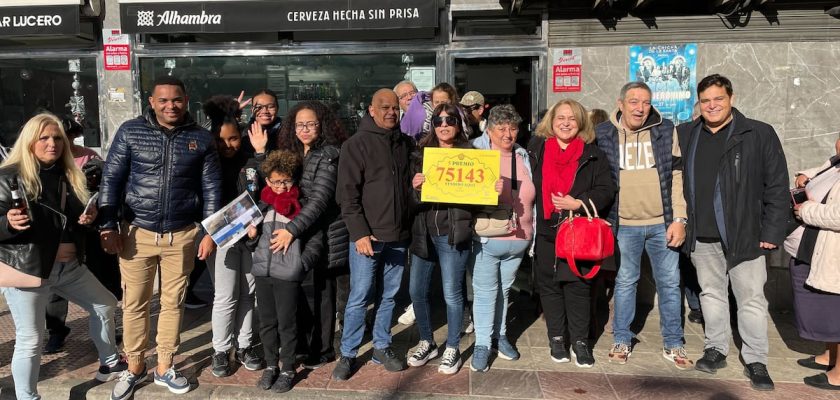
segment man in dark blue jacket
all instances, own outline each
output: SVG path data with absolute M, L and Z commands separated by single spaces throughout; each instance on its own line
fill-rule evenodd
M 200 230 L 196 223 L 220 209 L 221 177 L 218 155 L 211 134 L 196 124 L 185 109 L 188 101 L 184 84 L 176 78 L 165 76 L 155 80 L 150 101 L 151 106 L 142 116 L 124 123 L 114 137 L 104 166 L 99 204 L 102 221 L 100 239 L 105 252 L 120 255 L 120 266 L 124 287 L 123 303 L 124 347 L 130 368 L 120 376 L 111 396 L 111 400 L 121 400 L 131 397 L 136 385 L 147 377 L 144 355 L 148 345 L 150 303 L 157 266 L 161 266 L 160 311 L 156 337 L 158 364 L 154 372 L 155 383 L 167 387 L 172 393 L 181 394 L 190 391 L 189 381 L 172 367 L 172 358 L 178 347 L 184 296 L 195 255 L 200 259 L 206 259 L 215 247 L 209 235 L 203 237 L 196 251 L 196 240 Z
M 750 378 L 752 387 L 758 390 L 772 390 L 774 386 L 766 367 L 769 348 L 767 332 L 768 305 L 764 292 L 767 275 L 765 255 L 783 243 L 787 221 L 791 214 L 788 187 L 787 165 L 780 141 L 774 129 L 768 124 L 747 118 L 732 106 L 734 97 L 731 81 L 716 73 L 705 78 L 698 84 L 697 90 L 702 117 L 680 128 L 679 141 L 686 161 L 684 182 L 690 222 L 683 250 L 692 257 L 701 289 L 700 300 L 705 321 L 704 355 L 695 365 L 696 370 L 712 373 L 725 366 L 731 336 L 729 298 L 730 284 L 737 304 L 737 323 L 742 342 L 741 356 L 746 365 L 745 374 Z

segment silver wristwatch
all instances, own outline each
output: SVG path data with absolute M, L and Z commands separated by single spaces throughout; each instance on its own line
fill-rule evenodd
M 683 225 L 687 225 L 688 223 L 688 219 L 680 217 L 675 217 L 677 218 L 672 219 L 676 222 L 682 223 Z

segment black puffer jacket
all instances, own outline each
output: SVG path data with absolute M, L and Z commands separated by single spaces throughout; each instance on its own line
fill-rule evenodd
M 32 215 L 32 222 L 29 229 L 20 232 L 11 230 L 6 216 L 11 207 L 11 182 L 19 173 L 17 166 L 6 166 L 0 170 L 0 261 L 5 263 L 24 273 L 45 279 L 49 277 L 56 257 L 63 230 L 67 224 L 71 224 L 70 231 L 76 245 L 78 259 L 83 263 L 84 235 L 71 233 L 83 230 L 77 222 L 84 209 L 84 206 L 67 183 L 68 193 L 63 213 L 59 204 L 49 204 L 45 202 L 29 200 L 29 208 Z M 55 196 L 42 196 L 42 198 L 60 198 L 60 189 L 56 187 L 43 187 L 42 191 L 59 191 Z M 66 178 L 62 176 L 60 180 L 66 182 Z
M 460 249 L 468 249 L 473 237 L 472 220 L 475 206 L 460 204 L 426 203 L 420 201 L 420 192 L 414 190 L 414 218 L 412 226 L 412 238 L 410 246 L 411 253 L 425 259 L 430 259 L 430 248 L 432 244 L 430 240 L 429 229 L 427 224 L 429 213 L 445 213 L 448 225 L 448 244 Z M 412 159 L 412 177 L 417 173 L 422 173 L 422 148 L 414 152 Z M 469 143 L 465 143 L 462 148 L 472 148 Z
M 311 149 L 303 159 L 303 168 L 300 182 L 302 210 L 292 221 L 288 223 L 286 228 L 296 239 L 309 229 L 318 229 L 327 231 L 327 265 L 332 268 L 345 266 L 348 261 L 348 235 L 346 227 L 340 217 L 340 209 L 335 200 L 335 193 L 339 153 L 339 149 L 331 145 L 327 145 Z
M 170 130 L 160 126 L 152 109 L 147 109 L 145 115 L 126 122 L 118 129 L 110 148 L 104 167 L 99 203 L 102 222 L 101 228 L 116 228 L 119 219 L 118 212 L 122 206 L 122 219 L 144 229 L 160 233 L 173 231 L 206 218 L 219 209 L 221 201 L 221 175 L 218 155 L 212 135 L 206 130 L 197 126 L 188 113 L 183 124 Z

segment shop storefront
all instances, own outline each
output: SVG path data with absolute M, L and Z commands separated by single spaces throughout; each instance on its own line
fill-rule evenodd
M 134 47 L 136 87 L 140 99 L 147 99 L 154 77 L 171 74 L 185 81 L 191 98 L 190 111 L 202 121 L 201 101 L 215 94 L 237 95 L 243 90 L 247 96 L 266 87 L 278 94 L 281 115 L 300 100 L 318 100 L 331 105 L 351 131 L 366 107 L 373 92 L 379 88 L 392 86 L 404 79 L 414 80 L 420 88 L 428 90 L 439 81 L 438 68 L 441 63 L 442 46 L 440 20 L 444 2 L 424 0 L 394 1 L 368 0 L 336 1 L 274 1 L 270 0 L 171 2 L 120 0 L 120 16 L 123 33 L 135 34 L 137 41 Z
M 93 8 L 86 4 L 84 0 L 6 0 L 0 3 L 0 108 L 0 143 L 5 146 L 13 145 L 21 126 L 29 118 L 40 111 L 48 111 L 60 116 L 72 116 L 81 122 L 85 128 L 84 136 L 76 142 L 91 147 L 99 147 L 101 134 L 98 73 L 100 61 L 96 50 L 99 24 Z

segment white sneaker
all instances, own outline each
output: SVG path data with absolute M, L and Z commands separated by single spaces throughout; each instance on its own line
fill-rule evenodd
M 470 319 L 468 325 L 465 327 L 464 332 L 466 334 L 470 334 L 474 333 L 475 329 L 474 328 L 474 324 L 472 320 L 473 319 Z
M 405 310 L 405 311 L 398 319 L 398 323 L 405 325 L 414 325 L 416 317 L 414 312 L 413 305 L 409 305 Z

